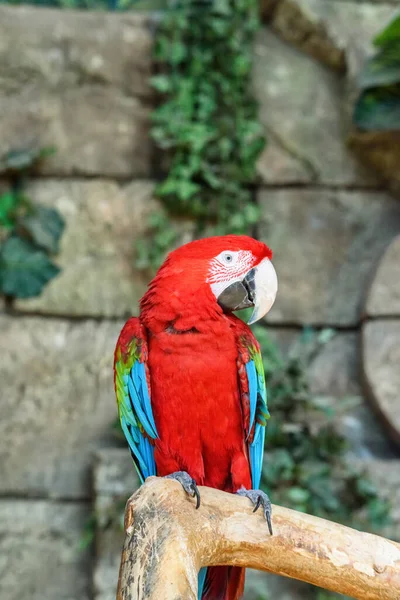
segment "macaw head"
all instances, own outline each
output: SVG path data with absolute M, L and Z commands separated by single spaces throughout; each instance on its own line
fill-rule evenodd
M 263 317 L 271 308 L 275 300 L 278 286 L 276 272 L 271 262 L 272 252 L 266 244 L 247 236 L 227 235 L 200 239 L 186 244 L 171 252 L 153 280 L 141 303 L 142 310 L 155 302 L 160 306 L 163 302 L 163 311 L 170 314 L 172 322 L 181 317 L 185 307 L 190 306 L 192 311 L 207 308 L 208 313 L 228 313 L 250 307 L 254 308 L 248 324 L 254 323 Z

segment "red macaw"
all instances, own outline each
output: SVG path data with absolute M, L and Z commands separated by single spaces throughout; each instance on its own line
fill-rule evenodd
M 151 283 L 140 303 L 140 318 L 130 318 L 122 330 L 116 346 L 114 368 L 116 393 L 121 425 L 129 445 L 141 482 L 151 475 L 171 477 L 179 481 L 187 493 L 197 497 L 197 508 L 201 500 L 196 483 L 247 496 L 257 508 L 261 505 L 271 534 L 271 506 L 268 496 L 258 489 L 261 475 L 266 420 L 268 416 L 264 376 L 259 346 L 249 327 L 231 312 L 254 306 L 249 323 L 254 323 L 265 315 L 273 305 L 277 291 L 277 277 L 271 262 L 272 252 L 265 244 L 246 236 L 229 235 L 193 241 L 171 252 Z M 233 600 L 241 597 L 244 586 L 244 569 L 224 566 L 202 569 L 199 574 L 199 598 L 210 600 Z

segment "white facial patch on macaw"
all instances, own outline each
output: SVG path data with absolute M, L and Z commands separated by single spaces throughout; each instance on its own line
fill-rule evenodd
M 224 310 L 233 311 L 253 306 L 254 310 L 247 324 L 254 324 L 268 313 L 274 303 L 278 288 L 277 276 L 271 261 L 267 258 L 263 259 L 254 267 L 254 257 L 250 251 L 224 251 L 211 260 L 207 280 L 213 293 Z
M 210 285 L 212 291 L 216 298 L 230 285 L 237 281 L 241 281 L 247 272 L 251 269 L 254 259 L 252 252 L 241 250 L 239 251 L 224 251 L 215 257 L 210 262 L 210 266 L 207 281 Z

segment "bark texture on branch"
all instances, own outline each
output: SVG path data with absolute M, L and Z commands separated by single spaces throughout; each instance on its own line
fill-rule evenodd
M 260 513 L 253 514 L 251 504 L 246 498 L 200 486 L 201 502 L 199 510 L 195 510 L 195 501 L 187 496 L 180 485 L 175 481 L 152 477 L 128 500 L 125 516 L 126 537 L 122 554 L 117 596 L 117 600 L 197 600 L 197 573 L 202 566 L 233 565 L 268 571 L 297 579 L 362 600 L 400 600 L 400 544 L 371 534 L 364 533 L 315 517 L 277 506 L 273 507 L 273 536 L 269 535 L 267 524 Z

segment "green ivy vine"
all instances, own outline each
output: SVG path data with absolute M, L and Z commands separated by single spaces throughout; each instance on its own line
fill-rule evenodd
M 0 195 L 0 292 L 10 303 L 15 298 L 27 298 L 40 295 L 45 285 L 59 273 L 59 267 L 53 263 L 51 257 L 58 252 L 60 239 L 64 228 L 64 222 L 61 216 L 55 209 L 32 202 L 25 192 L 25 186 L 28 175 L 41 161 L 54 152 L 51 148 L 10 151 L 0 161 L 0 171 L 4 173 L 10 183 L 8 189 Z
M 257 105 L 251 93 L 252 48 L 254 36 L 259 26 L 259 9 L 257 0 L 188 0 L 181 3 L 176 2 L 170 10 L 166 11 L 156 36 L 155 59 L 159 72 L 152 79 L 152 85 L 160 95 L 161 103 L 153 113 L 152 136 L 159 150 L 163 152 L 169 165 L 166 176 L 155 190 L 165 210 L 150 221 L 150 235 L 138 242 L 138 267 L 153 270 L 158 267 L 166 251 L 177 241 L 178 235 L 171 222 L 172 218 L 189 218 L 195 221 L 195 235 L 249 232 L 258 219 L 259 213 L 251 188 L 256 176 L 256 162 L 265 144 L 260 123 L 257 118 Z

